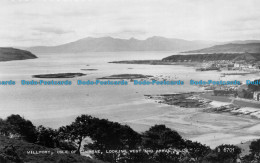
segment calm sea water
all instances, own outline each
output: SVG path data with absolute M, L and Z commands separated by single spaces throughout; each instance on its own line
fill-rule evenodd
M 143 59 L 159 59 L 171 55 L 171 53 L 97 53 L 75 54 L 37 54 L 39 59 L 7 62 L 1 62 L 0 65 L 1 80 L 14 80 L 18 83 L 14 86 L 0 87 L 0 97 L 2 102 L 0 104 L 1 112 L 1 116 L 4 117 L 14 113 L 20 114 L 30 119 L 39 119 L 60 118 L 78 114 L 93 112 L 97 112 L 103 107 L 114 109 L 113 105 L 127 103 L 130 107 L 134 101 L 142 101 L 144 98 L 144 94 L 165 93 L 185 92 L 195 88 L 193 87 L 189 88 L 181 86 L 135 86 L 131 83 L 127 86 L 79 86 L 76 84 L 78 79 L 83 80 L 94 80 L 97 78 L 117 74 L 134 73 L 164 77 L 169 76 L 174 80 L 182 80 L 198 77 L 193 68 L 180 66 L 141 65 L 119 64 L 114 64 L 108 63 L 109 61 Z M 86 76 L 70 79 L 74 84 L 71 86 L 20 86 L 20 80 L 39 80 L 31 77 L 31 75 L 53 73 L 62 73 L 64 72 L 79 72 L 88 74 Z M 83 71 L 80 69 L 99 69 L 96 71 Z M 54 79 L 57 80 L 64 80 L 62 79 Z M 50 126 L 57 125 L 56 123 Z
M 112 64 L 107 62 L 111 61 L 149 59 L 161 59 L 174 53 L 152 52 L 117 52 L 115 53 L 93 53 L 71 54 L 36 54 L 39 59 L 5 62 L 0 62 L 0 80 L 14 80 L 18 83 L 14 86 L 0 86 L 0 117 L 3 118 L 11 114 L 19 114 L 32 121 L 37 125 L 43 125 L 56 128 L 71 123 L 75 117 L 81 114 L 88 114 L 128 124 L 138 131 L 142 131 L 146 129 L 151 125 L 159 123 L 163 123 L 170 127 L 175 129 L 187 136 L 191 137 L 207 133 L 212 130 L 206 130 L 205 127 L 192 128 L 188 127 L 189 123 L 185 119 L 187 115 L 196 113 L 196 109 L 188 109 L 184 110 L 173 106 L 161 105 L 151 100 L 145 99 L 144 95 L 149 94 L 176 93 L 180 92 L 203 91 L 200 88 L 189 85 L 189 80 L 208 80 L 206 79 L 216 80 L 220 80 L 220 72 L 196 72 L 194 68 L 176 65 L 148 65 L 126 64 Z M 77 80 L 94 80 L 97 78 L 115 74 L 138 74 L 151 75 L 169 80 L 183 80 L 187 83 L 183 86 L 134 86 L 132 82 L 127 86 L 77 86 Z M 78 72 L 85 73 L 88 75 L 71 79 L 53 79 L 54 80 L 70 80 L 74 83 L 70 86 L 21 86 L 20 80 L 41 80 L 32 77 L 31 75 L 53 73 L 66 73 L 69 72 Z M 80 69 L 99 69 L 96 71 L 84 71 Z M 43 79 L 47 81 L 52 79 Z M 207 125 L 206 128 L 211 128 Z M 217 129 L 212 127 L 213 130 Z M 245 124 L 246 125 L 252 121 Z

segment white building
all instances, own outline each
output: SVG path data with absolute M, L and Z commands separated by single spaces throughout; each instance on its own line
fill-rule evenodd
M 254 91 L 253 99 L 257 101 L 260 101 L 260 91 L 256 91 L 255 93 Z

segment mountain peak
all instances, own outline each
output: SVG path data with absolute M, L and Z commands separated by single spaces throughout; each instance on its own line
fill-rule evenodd
M 49 47 L 33 47 L 28 49 L 33 52 L 45 53 L 71 53 L 94 52 L 103 52 L 126 51 L 175 51 L 191 50 L 203 48 L 212 46 L 213 44 L 194 42 L 185 40 L 177 39 L 171 39 L 159 36 L 155 36 L 148 38 L 145 40 L 139 40 L 134 38 L 126 39 L 112 38 L 114 37 L 106 36 L 108 37 L 95 38 L 91 37 L 87 37 L 74 42 L 69 43 L 57 46 Z

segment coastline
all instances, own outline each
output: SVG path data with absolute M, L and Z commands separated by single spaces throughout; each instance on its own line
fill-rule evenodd
M 210 133 L 226 133 L 234 128 L 238 129 L 232 133 L 234 138 L 247 130 L 248 126 L 255 126 L 260 122 L 255 119 L 250 119 L 243 117 L 239 117 L 231 116 L 227 114 L 205 113 L 201 109 L 195 108 L 184 108 L 163 104 L 159 104 L 152 100 L 146 100 L 144 96 L 146 94 L 152 95 L 157 94 L 185 93 L 193 91 L 202 92 L 203 88 L 188 85 L 175 87 L 163 86 L 148 86 L 108 87 L 101 87 L 97 86 L 89 87 L 80 87 L 73 85 L 70 87 L 28 87 L 15 86 L 15 92 L 13 88 L 1 87 L 1 91 L 0 98 L 5 101 L 12 101 L 8 105 L 0 104 L 0 108 L 5 108 L 2 115 L 6 116 L 14 112 L 18 113 L 33 121 L 37 125 L 43 124 L 47 126 L 56 128 L 69 123 L 78 115 L 83 114 L 88 114 L 122 123 L 123 124 L 128 124 L 138 132 L 142 132 L 148 129 L 151 125 L 158 124 L 165 124 L 169 127 L 180 132 L 185 138 L 198 138 Z M 36 60 L 32 60 L 20 61 L 15 64 L 16 69 L 12 69 L 14 63 L 10 62 L 5 64 L 0 65 L 1 69 L 6 69 L 3 73 L 4 79 L 20 80 L 21 79 L 32 80 L 31 74 L 45 74 L 67 72 L 77 72 L 81 69 L 85 69 L 87 64 L 89 69 L 99 69 L 90 74 L 76 78 L 71 78 L 74 84 L 79 79 L 85 81 L 115 74 L 141 74 L 150 75 L 159 80 L 169 80 L 184 79 L 185 83 L 191 79 L 198 80 L 202 78 L 214 80 L 218 79 L 219 72 L 196 72 L 194 67 L 179 65 L 148 65 L 132 64 L 129 70 L 129 64 L 110 64 L 109 61 L 121 58 L 122 53 L 105 53 L 92 61 L 88 58 L 97 55 L 94 53 L 80 55 L 81 59 L 74 58 L 73 54 L 65 56 L 61 54 L 46 54 Z M 218 143 L 222 144 L 229 142 L 227 140 L 217 141 L 213 139 L 202 142 L 211 146 Z M 248 135 L 254 136 L 257 130 L 251 130 Z M 151 53 L 146 53 L 147 56 L 141 56 L 153 58 Z M 139 52 L 131 55 L 140 56 Z M 109 58 L 105 60 L 99 60 L 99 58 Z M 28 74 L 24 74 L 24 70 L 28 70 Z M 123 54 L 124 59 L 132 59 L 128 58 Z M 209 115 L 215 119 L 208 119 Z M 161 56 L 170 55 L 162 53 Z M 64 57 L 61 63 L 60 57 Z M 237 139 L 236 144 L 241 142 Z M 38 93 L 31 94 L 32 91 Z M 216 118 L 219 122 L 214 122 Z M 73 60 L 73 64 L 69 63 Z M 36 68 L 32 70 L 32 66 Z M 13 98 L 17 99 L 14 102 Z M 245 138 L 245 141 L 250 139 Z M 56 97 L 54 101 L 53 97 Z

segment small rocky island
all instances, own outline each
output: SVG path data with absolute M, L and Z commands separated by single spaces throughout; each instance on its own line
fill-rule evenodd
M 78 77 L 86 75 L 87 74 L 79 73 L 57 73 L 55 74 L 47 74 L 33 75 L 34 78 L 71 78 Z
M 83 71 L 97 71 L 99 69 L 80 69 Z
M 154 76 L 149 75 L 135 74 L 116 74 L 118 75 L 113 75 L 105 77 L 99 78 L 97 79 L 139 79 L 152 77 Z
M 21 60 L 32 59 L 34 59 L 38 57 L 36 56 L 30 52 L 28 51 L 12 48 L 1 48 L 0 46 L 0 62 L 3 61 Z
M 207 107 L 210 102 L 211 102 L 210 100 L 206 100 L 198 97 L 198 96 L 200 93 L 191 92 L 191 93 L 172 94 L 151 95 L 145 95 L 147 99 L 151 99 L 156 101 L 159 103 L 161 103 L 169 105 L 173 105 L 186 108 L 203 108 Z
M 117 61 L 107 62 L 109 63 L 124 64 L 141 64 L 156 65 L 167 65 L 172 64 L 168 62 L 168 63 L 161 60 L 126 60 L 124 61 Z

